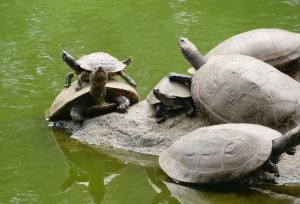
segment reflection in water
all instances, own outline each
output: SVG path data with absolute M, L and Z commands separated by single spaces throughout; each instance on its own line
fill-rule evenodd
M 292 196 L 275 194 L 271 192 L 264 192 L 259 189 L 257 190 L 238 185 L 236 186 L 227 184 L 223 186 L 197 186 L 180 184 L 170 181 L 163 181 L 166 186 L 173 196 L 181 203 L 197 204 L 220 203 L 266 203 L 274 204 L 277 203 L 292 203 L 299 202 L 300 200 Z M 215 196 L 211 195 L 215 194 Z M 218 192 L 218 194 L 215 193 Z
M 91 148 L 89 148 L 69 139 L 66 135 L 59 132 L 54 132 L 55 138 L 58 146 L 64 155 L 67 163 L 69 167 L 69 173 L 68 178 L 64 181 L 60 187 L 61 191 L 66 191 L 70 189 L 74 184 L 86 184 L 88 187 L 90 195 L 95 203 L 101 203 L 103 199 L 106 192 L 106 185 L 110 182 L 117 176 L 121 174 L 121 171 L 126 164 L 120 162 L 115 159 L 105 155 L 99 153 Z

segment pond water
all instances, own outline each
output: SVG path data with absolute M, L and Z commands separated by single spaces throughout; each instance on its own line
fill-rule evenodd
M 145 167 L 134 164 L 124 163 L 69 140 L 68 135 L 61 133 L 53 133 L 47 126 L 44 115 L 57 93 L 63 88 L 65 75 L 71 70 L 61 61 L 60 52 L 65 49 L 76 57 L 96 51 L 107 51 L 122 60 L 131 55 L 135 60 L 126 72 L 138 82 L 138 91 L 142 99 L 160 79 L 171 71 L 185 73 L 189 65 L 183 58 L 176 43 L 181 35 L 187 37 L 196 43 L 204 54 L 219 42 L 232 35 L 255 28 L 268 27 L 280 28 L 300 33 L 300 0 L 228 0 L 224 1 L 210 0 L 189 1 L 185 0 L 144 1 L 122 0 L 88 0 L 84 1 L 76 0 L 18 0 L 8 1 L 0 0 L 0 54 L 0 82 L 0 159 L 0 203 L 123 203 L 253 203 L 290 203 L 299 202 L 300 194 L 299 183 L 283 192 L 253 188 L 229 187 L 214 189 L 213 187 L 181 186 L 171 182 L 158 168 Z

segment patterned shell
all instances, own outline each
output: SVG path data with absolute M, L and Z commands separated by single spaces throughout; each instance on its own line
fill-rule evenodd
M 79 91 L 75 91 L 75 87 L 77 86 L 77 82 L 73 82 L 70 87 L 66 88 L 63 89 L 57 96 L 53 102 L 48 113 L 48 118 L 55 118 L 60 116 L 65 117 L 65 115 L 69 114 L 69 110 L 70 106 L 77 98 L 82 97 L 86 97 L 89 93 L 90 87 L 89 83 L 85 82 L 83 82 L 82 87 Z M 116 93 L 118 93 L 126 97 L 130 100 L 131 104 L 135 104 L 139 101 L 139 97 L 135 89 L 130 86 L 126 84 L 113 79 L 110 79 L 106 85 L 107 89 Z M 103 108 L 103 112 L 105 110 L 111 109 L 115 107 L 115 104 L 104 103 L 96 109 Z M 91 107 L 92 111 L 95 107 Z M 88 108 L 87 113 L 89 110 Z
M 81 68 L 92 71 L 96 68 L 100 66 L 106 69 L 106 71 L 113 72 L 113 73 L 116 72 L 123 70 L 126 66 L 127 65 L 120 61 L 116 58 L 107 53 L 101 52 L 97 52 L 91 54 L 85 55 L 81 57 L 76 61 L 80 66 Z
M 225 54 L 240 54 L 254 57 L 263 61 L 279 69 L 283 68 L 287 64 L 296 59 L 300 57 L 300 34 L 287 31 L 279 29 L 256 29 L 236 35 L 226 40 L 218 45 L 209 52 L 206 56 L 211 57 L 212 55 Z
M 206 183 L 227 182 L 242 178 L 259 168 L 270 156 L 272 148 L 272 140 L 283 135 L 277 131 L 260 125 L 250 124 L 235 124 L 230 124 L 216 125 L 197 129 L 182 137 L 161 153 L 159 157 L 159 164 L 165 173 L 172 178 L 178 181 L 190 183 Z
M 213 122 L 218 123 L 227 123 L 231 122 L 244 123 L 252 123 L 259 124 L 276 129 L 282 132 L 284 132 L 296 126 L 300 120 L 300 84 L 296 81 L 269 65 L 252 57 L 240 55 L 221 55 L 211 57 L 194 75 L 192 79 L 192 97 L 197 107 L 207 115 L 208 115 Z
M 177 82 L 173 82 L 169 80 L 168 76 L 166 76 L 153 88 L 155 89 L 159 89 L 162 93 L 167 94 L 171 96 L 175 96 L 177 97 L 186 98 L 191 97 L 191 92 L 189 88 Z M 146 98 L 146 101 L 151 105 L 159 103 L 160 101 L 156 98 L 151 89 L 151 91 Z
M 279 69 L 280 70 L 284 70 L 285 66 L 295 60 L 300 58 L 300 34 L 287 31 L 279 29 L 256 29 L 250 31 L 241 33 L 237 35 L 233 36 L 222 42 L 215 47 L 206 54 L 206 57 L 209 58 L 214 55 L 227 54 L 240 54 L 254 57 L 263 61 Z M 192 68 L 188 70 L 190 73 L 194 73 L 195 69 Z

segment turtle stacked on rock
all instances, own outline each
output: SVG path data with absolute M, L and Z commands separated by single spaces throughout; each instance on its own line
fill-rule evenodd
M 85 117 L 94 116 L 103 112 L 116 109 L 117 111 L 122 113 L 126 112 L 130 105 L 137 103 L 139 101 L 139 97 L 136 91 L 130 86 L 124 83 L 112 79 L 108 79 L 108 75 L 104 68 L 100 68 L 93 70 L 89 76 L 90 83 L 84 82 L 82 83 L 82 87 L 80 90 L 76 91 L 74 87 L 78 85 L 76 82 L 72 83 L 70 88 L 62 90 L 55 99 L 51 106 L 48 114 L 48 118 L 52 120 L 68 119 L 70 118 L 76 123 L 82 123 Z
M 281 154 L 294 147 L 300 144 L 300 125 L 283 135 L 277 131 L 264 126 L 253 124 L 243 124 L 224 124 L 200 128 L 182 137 L 161 153 L 159 157 L 159 164 L 164 172 L 169 176 L 177 181 L 189 183 L 216 183 L 236 181 L 245 177 L 252 173 L 261 170 L 266 171 L 270 173 L 279 174 L 279 171 L 276 165 L 280 160 Z
M 156 122 L 161 123 L 166 120 L 166 115 L 167 111 L 174 111 L 178 109 L 182 109 L 185 111 L 186 115 L 190 117 L 194 115 L 195 111 L 194 108 L 194 104 L 192 100 L 190 87 L 183 86 L 179 83 L 170 81 L 168 77 L 164 77 L 153 89 L 146 98 L 146 100 L 149 104 L 154 106 Z
M 93 71 L 99 67 L 102 67 L 108 74 L 109 78 L 114 75 L 117 74 L 123 78 L 131 85 L 135 87 L 136 86 L 136 82 L 122 70 L 131 63 L 131 57 L 123 61 L 120 61 L 116 58 L 107 53 L 102 52 L 98 52 L 85 55 L 76 60 L 69 54 L 65 51 L 62 51 L 61 56 L 65 63 L 71 67 L 75 71 L 69 73 L 66 77 L 64 87 L 68 88 L 71 84 L 71 81 L 74 75 L 78 76 L 77 80 L 78 84 L 75 88 L 76 91 L 80 90 L 82 85 L 82 81 L 89 81 L 89 74 Z
M 213 56 L 217 55 L 232 54 L 240 54 L 250 56 L 261 60 L 269 64 L 283 72 L 290 74 L 300 69 L 300 34 L 280 29 L 269 29 L 266 28 L 262 29 L 256 29 L 241 33 L 237 35 L 233 36 L 222 42 L 208 52 L 205 56 L 208 59 Z M 196 69 L 193 68 L 189 69 L 189 73 L 194 73 Z

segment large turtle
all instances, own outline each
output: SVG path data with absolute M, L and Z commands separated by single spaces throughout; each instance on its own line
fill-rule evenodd
M 234 181 L 242 178 L 259 169 L 272 173 L 279 174 L 279 170 L 276 164 L 280 161 L 281 155 L 289 149 L 300 144 L 300 125 L 283 135 L 280 132 L 264 126 L 253 124 L 228 124 L 216 125 L 197 129 L 190 133 L 182 137 L 161 153 L 159 157 L 159 164 L 164 172 L 169 176 L 177 181 L 191 183 L 213 183 Z
M 82 82 L 82 89 L 78 91 L 75 91 L 74 87 L 78 85 L 75 81 L 71 84 L 71 88 L 67 89 L 63 89 L 57 96 L 52 104 L 48 114 L 48 118 L 52 120 L 65 119 L 71 118 L 74 122 L 78 123 L 82 123 L 85 117 L 92 116 L 96 115 L 104 111 L 115 109 L 119 112 L 126 112 L 130 105 L 138 102 L 139 97 L 136 91 L 130 86 L 126 84 L 113 79 L 108 79 L 107 73 L 104 69 L 100 67 L 94 71 L 90 75 L 90 83 L 86 82 Z
M 164 77 L 153 89 L 146 98 L 146 100 L 149 104 L 154 106 L 155 110 L 155 117 L 157 123 L 163 123 L 166 119 L 166 111 L 173 110 L 181 108 L 185 111 L 186 115 L 190 117 L 194 115 L 194 105 L 192 100 L 190 88 L 183 86 L 179 83 L 170 81 L 168 77 Z
M 192 78 L 176 74 L 169 76 L 171 80 L 175 80 L 181 82 L 191 84 L 192 97 L 197 108 L 199 109 L 210 118 L 213 123 L 251 123 L 260 124 L 278 130 L 283 133 L 299 124 L 300 114 L 300 84 L 285 74 L 279 71 L 270 65 L 252 57 L 241 55 L 219 55 L 213 56 L 206 61 L 194 44 L 185 38 L 180 38 L 180 47 L 183 54 L 193 67 L 198 67 L 198 69 Z
M 127 58 L 125 61 L 120 61 L 116 58 L 107 53 L 102 52 L 98 52 L 85 55 L 76 60 L 69 54 L 65 51 L 62 51 L 61 56 L 65 63 L 71 67 L 75 71 L 69 73 L 66 77 L 65 83 L 64 87 L 69 87 L 71 83 L 71 79 L 72 79 L 74 75 L 78 76 L 78 84 L 75 88 L 76 91 L 80 90 L 82 85 L 82 81 L 88 81 L 90 73 L 95 69 L 99 67 L 103 67 L 110 77 L 116 74 L 120 75 L 123 78 L 130 84 L 133 86 L 136 86 L 136 82 L 122 70 L 131 63 L 131 58 Z
M 217 55 L 224 54 L 240 54 L 254 57 L 263 61 L 273 66 L 281 71 L 291 74 L 291 71 L 296 70 L 300 68 L 300 34 L 280 29 L 268 29 L 256 29 L 241 33 L 237 35 L 233 36 L 222 42 L 208 52 L 205 56 L 207 58 Z M 195 69 L 191 68 L 189 71 L 190 73 L 194 73 Z

